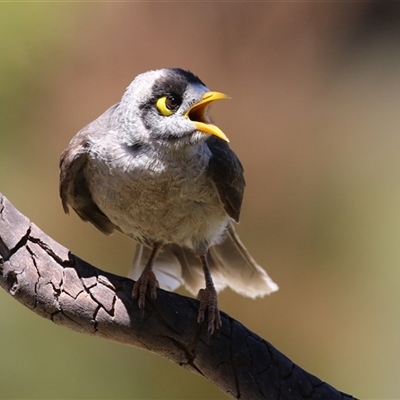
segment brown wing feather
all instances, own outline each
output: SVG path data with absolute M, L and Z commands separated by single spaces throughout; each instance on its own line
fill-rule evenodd
M 106 234 L 112 233 L 114 229 L 118 229 L 99 208 L 93 199 L 85 176 L 85 169 L 87 161 L 88 147 L 87 136 L 89 132 L 102 128 L 101 121 L 112 109 L 110 109 L 98 119 L 80 131 L 71 141 L 67 147 L 63 152 L 60 159 L 60 184 L 59 189 L 63 207 L 65 212 L 69 213 L 68 206 L 72 207 L 82 220 L 91 222 L 101 231 Z
M 209 164 L 208 171 L 218 191 L 221 200 L 228 215 L 237 222 L 239 219 L 245 184 L 242 165 L 235 153 L 230 148 L 226 142 L 214 136 L 210 136 L 206 142 L 212 154 Z

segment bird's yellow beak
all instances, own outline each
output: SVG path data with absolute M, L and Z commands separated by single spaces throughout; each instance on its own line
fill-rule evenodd
M 197 130 L 214 135 L 227 142 L 229 142 L 229 140 L 222 130 L 215 125 L 210 122 L 208 117 L 206 114 L 207 109 L 211 102 L 222 99 L 229 99 L 230 97 L 222 93 L 218 92 L 214 92 L 210 91 L 205 93 L 200 101 L 191 106 L 185 114 L 186 117 L 193 122 Z

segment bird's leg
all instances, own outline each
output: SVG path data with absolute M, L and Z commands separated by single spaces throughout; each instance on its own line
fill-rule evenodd
M 208 332 L 212 335 L 215 329 L 220 329 L 221 325 L 221 321 L 220 314 L 217 301 L 217 293 L 213 283 L 212 278 L 209 267 L 206 254 L 198 254 L 204 273 L 206 286 L 205 289 L 200 289 L 197 298 L 200 302 L 197 321 L 201 324 L 204 320 L 206 310 L 207 312 Z
M 150 257 L 146 265 L 139 278 L 135 283 L 133 289 L 133 298 L 138 300 L 138 305 L 141 310 L 144 310 L 145 304 L 145 298 L 147 289 L 149 289 L 151 298 L 156 300 L 157 294 L 156 290 L 159 286 L 158 282 L 154 273 L 152 270 L 152 266 L 157 255 L 161 248 L 161 244 L 157 243 L 153 245 L 153 248 Z

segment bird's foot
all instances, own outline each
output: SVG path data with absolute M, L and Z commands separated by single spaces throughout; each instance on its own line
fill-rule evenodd
M 217 293 L 214 287 L 210 288 L 201 289 L 198 294 L 197 298 L 200 302 L 197 321 L 199 323 L 204 322 L 206 310 L 207 312 L 207 321 L 208 325 L 207 327 L 209 334 L 213 334 L 215 329 L 219 330 L 221 326 L 221 321 L 220 314 L 217 301 Z
M 145 304 L 146 291 L 149 290 L 151 298 L 154 300 L 157 298 L 157 289 L 159 286 L 159 284 L 154 273 L 151 269 L 144 269 L 141 275 L 134 285 L 133 290 L 133 298 L 138 300 L 138 305 L 141 310 L 144 310 Z

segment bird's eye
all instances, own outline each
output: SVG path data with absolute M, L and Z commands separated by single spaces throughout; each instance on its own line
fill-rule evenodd
M 176 96 L 170 95 L 166 98 L 165 102 L 166 106 L 169 110 L 174 111 L 179 107 L 181 103 L 181 99 Z
M 164 96 L 158 99 L 156 103 L 156 105 L 158 109 L 163 116 L 168 116 L 173 114 L 179 107 L 181 103 L 181 99 L 179 97 L 172 95 L 168 95 L 170 96 Z

